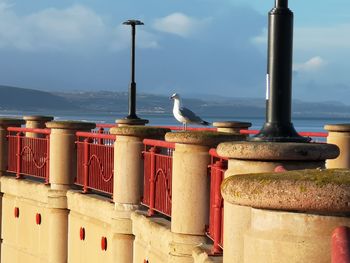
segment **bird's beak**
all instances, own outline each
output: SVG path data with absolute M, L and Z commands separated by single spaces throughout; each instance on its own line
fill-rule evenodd
M 170 100 L 174 99 L 173 98 L 173 96 L 169 97 Z

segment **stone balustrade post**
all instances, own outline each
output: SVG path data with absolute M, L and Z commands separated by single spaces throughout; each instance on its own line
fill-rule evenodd
M 38 129 L 42 129 L 46 128 L 46 127 L 45 123 L 53 120 L 55 118 L 51 116 L 46 116 L 34 115 L 32 116 L 24 116 L 23 119 L 25 120 L 26 124 L 26 128 Z M 38 138 L 42 138 L 43 136 L 44 135 L 30 132 L 26 132 L 26 137 Z
M 110 133 L 116 135 L 116 140 L 114 146 L 114 180 L 113 201 L 117 204 L 134 205 L 138 206 L 141 200 L 143 188 L 143 164 L 142 151 L 144 150 L 143 139 L 148 138 L 155 138 L 162 139 L 169 129 L 165 129 L 161 128 L 144 126 L 123 126 L 121 127 L 115 127 L 110 129 Z
M 173 248 L 174 262 L 188 262 L 183 260 L 186 255 L 190 258 L 192 249 L 203 241 L 202 239 L 205 234 L 205 226 L 208 225 L 209 217 L 209 200 L 210 194 L 209 185 L 208 166 L 210 162 L 209 148 L 216 146 L 220 142 L 225 141 L 244 140 L 245 136 L 225 133 L 202 131 L 184 131 L 180 132 L 166 133 L 166 141 L 175 143 L 175 151 L 173 152 L 172 185 L 172 202 L 171 225 L 171 232 L 174 233 Z M 186 241 L 186 237 L 191 239 Z
M 265 263 L 294 263 L 298 262 L 325 263 L 331 262 L 331 238 L 333 230 L 340 226 L 350 226 L 350 219 L 349 215 L 350 209 L 350 171 L 338 169 L 334 170 L 318 169 L 304 170 L 277 173 L 245 174 L 232 176 L 225 179 L 221 187 L 222 194 L 225 201 L 225 214 L 228 208 L 235 212 L 229 222 L 225 222 L 224 232 L 231 231 L 231 235 L 225 235 L 224 254 L 224 262 Z M 240 232 L 241 224 L 234 224 L 238 221 L 246 222 L 247 227 L 241 235 L 241 239 L 235 238 L 235 233 Z M 230 251 L 238 246 L 242 251 L 240 258 L 234 257 Z M 250 216 L 240 213 L 242 208 L 250 208 Z
M 130 125 L 111 128 L 110 133 L 116 135 L 116 140 L 114 146 L 114 177 L 113 200 L 115 204 L 115 212 L 113 218 L 114 226 L 113 230 L 114 234 L 114 240 L 115 248 L 113 257 L 124 263 L 133 263 L 133 243 L 134 237 L 132 234 L 130 214 L 138 208 L 141 202 L 143 191 L 144 170 L 142 153 L 144 149 L 143 139 L 163 139 L 166 132 L 171 130 L 161 128 L 144 126 Z
M 218 132 L 223 132 L 235 134 L 239 135 L 241 130 L 248 130 L 249 126 L 250 128 L 252 124 L 249 122 L 228 121 L 227 121 L 223 121 L 219 122 L 215 122 L 214 121 L 213 126 L 216 127 Z
M 0 176 L 4 175 L 6 173 L 8 162 L 8 139 L 7 137 L 8 133 L 7 128 L 10 127 L 20 127 L 23 123 L 24 125 L 24 120 L 19 119 L 5 118 L 0 118 Z
M 225 178 L 241 174 L 249 174 L 269 172 L 274 172 L 277 167 L 282 167 L 287 170 L 314 169 L 318 168 L 322 169 L 325 168 L 325 160 L 338 157 L 339 151 L 338 147 L 330 144 L 304 143 L 251 142 L 228 142 L 219 144 L 217 151 L 220 156 L 228 158 L 228 168 L 225 174 Z M 243 241 L 245 233 L 250 226 L 251 208 L 243 206 L 237 207 L 225 201 L 224 206 L 224 263 L 228 263 L 243 262 L 244 252 Z M 237 213 L 242 215 L 237 217 Z
M 68 248 L 68 213 L 66 192 L 74 182 L 77 170 L 77 156 L 76 145 L 75 143 L 77 139 L 76 134 L 77 131 L 89 131 L 97 126 L 93 123 L 90 123 L 74 121 L 54 121 L 46 123 L 46 127 L 51 129 L 50 140 L 50 146 L 49 161 L 50 165 L 49 174 L 49 180 L 52 196 L 50 196 L 49 225 L 50 236 L 49 240 L 48 263 L 60 263 L 67 262 Z
M 89 131 L 97 126 L 94 123 L 90 123 L 74 121 L 53 121 L 45 123 L 47 128 L 51 129 L 50 140 L 50 147 L 49 160 L 50 158 L 49 181 L 52 190 L 67 190 L 74 182 L 77 166 L 77 155 L 75 142 L 76 140 L 76 131 Z
M 334 144 L 338 146 L 340 150 L 340 154 L 336 159 L 328 160 L 326 162 L 326 167 L 329 168 L 345 168 L 350 169 L 350 124 L 334 124 L 330 125 L 325 125 L 324 129 L 328 131 L 327 143 L 329 143 Z

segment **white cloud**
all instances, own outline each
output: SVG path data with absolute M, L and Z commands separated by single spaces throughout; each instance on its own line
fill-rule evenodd
M 306 72 L 317 71 L 323 68 L 327 63 L 326 61 L 319 56 L 317 56 L 310 59 L 303 63 L 299 64 L 295 64 L 293 67 L 294 70 L 298 72 L 302 71 Z
M 130 47 L 131 35 L 131 31 L 129 26 L 121 25 L 120 25 L 113 29 L 113 39 L 111 43 L 111 49 L 114 51 L 119 51 Z M 159 46 L 158 42 L 157 41 L 157 37 L 153 34 L 147 31 L 146 31 L 141 27 L 137 27 L 137 33 L 136 37 L 137 37 L 136 45 L 141 48 L 158 48 Z
M 338 24 L 338 25 L 323 27 L 306 27 L 296 28 L 295 35 L 295 47 L 299 49 L 305 50 L 312 49 L 339 49 L 337 48 L 346 49 L 350 49 L 350 38 L 349 34 L 350 30 L 350 24 Z
M 294 32 L 294 48 L 298 50 L 315 50 L 328 49 L 328 50 L 341 48 L 342 49 L 350 49 L 350 24 L 338 24 L 333 26 L 311 27 L 295 27 Z M 252 38 L 252 42 L 259 45 L 267 43 L 267 29 L 265 28 L 261 33 L 261 34 Z
M 157 30 L 163 32 L 174 34 L 183 37 L 187 37 L 193 34 L 198 30 L 199 30 L 206 24 L 210 21 L 210 18 L 200 19 L 193 18 L 181 13 L 176 12 L 165 17 L 154 20 L 153 27 Z
M 18 16 L 6 2 L 0 0 L 0 48 L 13 48 L 25 51 L 35 51 L 46 50 L 84 52 L 89 52 L 94 49 L 98 49 L 118 51 L 127 47 L 130 45 L 130 28 L 123 26 L 114 27 L 106 24 L 103 18 L 91 9 L 81 5 L 74 5 L 65 9 L 48 8 L 35 13 L 24 16 Z M 138 43 L 140 47 L 149 48 L 158 46 L 155 37 L 151 34 L 147 32 L 142 32 L 139 36 Z

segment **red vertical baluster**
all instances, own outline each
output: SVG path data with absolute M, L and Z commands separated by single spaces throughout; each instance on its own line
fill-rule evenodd
M 83 174 L 83 191 L 85 194 L 88 190 L 88 184 L 89 164 L 89 144 L 90 140 L 91 139 L 88 138 L 84 139 L 83 154 L 83 167 L 84 165 Z
M 17 162 L 16 169 L 16 178 L 21 178 L 21 174 L 20 176 L 21 170 L 21 155 L 22 141 L 22 137 L 21 139 L 22 133 L 20 132 L 19 131 L 16 135 L 17 142 L 16 157 L 16 164 Z
M 331 262 L 334 263 L 346 263 L 350 262 L 350 228 L 345 226 L 339 226 L 333 231 L 331 241 L 332 250 L 331 253 Z
M 221 253 L 221 249 L 219 245 L 219 244 L 221 240 L 221 221 L 222 223 L 221 216 L 222 216 L 221 211 L 221 206 L 222 200 L 220 188 L 222 180 L 222 175 L 223 163 L 222 160 L 218 161 L 214 164 L 212 169 L 215 169 L 215 172 L 211 174 L 215 176 L 214 181 L 214 198 L 213 203 L 214 213 L 214 217 L 213 215 L 214 223 L 213 221 L 214 226 L 213 231 L 214 229 L 213 238 L 214 240 L 213 253 Z
M 153 147 L 149 150 L 150 154 L 150 176 L 149 183 L 150 181 L 149 194 L 149 206 L 148 215 L 150 216 L 154 215 L 154 210 L 155 198 L 155 169 L 156 171 L 155 163 L 155 159 L 156 147 Z
M 100 127 L 98 131 L 98 134 L 104 134 L 104 128 L 102 127 Z M 102 138 L 98 138 L 98 143 L 99 145 L 103 145 L 104 141 Z
M 50 135 L 46 135 L 46 160 L 45 158 L 46 165 L 45 182 L 45 184 L 49 184 L 49 177 L 50 161 L 50 157 L 49 159 L 50 151 Z

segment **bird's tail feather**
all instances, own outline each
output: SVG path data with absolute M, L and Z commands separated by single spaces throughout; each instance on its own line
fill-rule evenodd
M 208 126 L 212 124 L 206 121 L 202 121 L 201 124 L 203 124 L 201 125 Z

